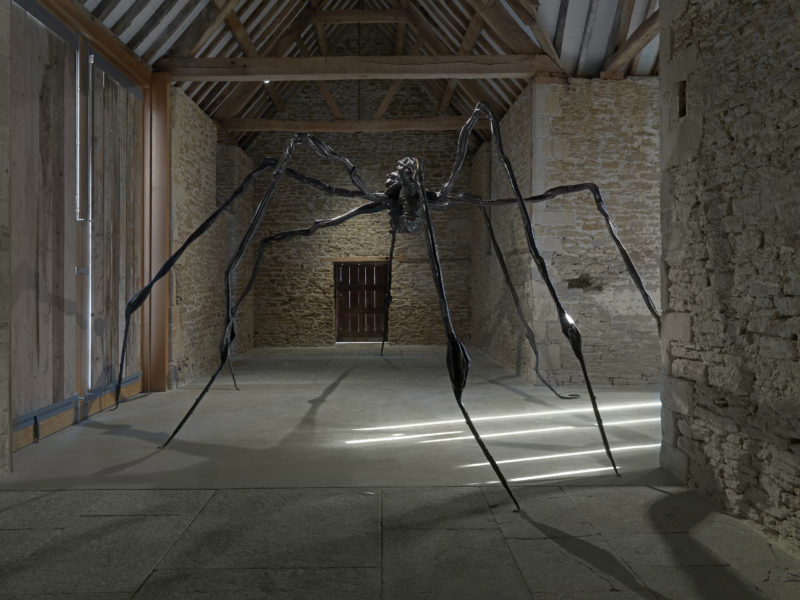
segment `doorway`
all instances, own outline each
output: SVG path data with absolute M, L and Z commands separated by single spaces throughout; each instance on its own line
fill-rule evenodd
M 334 263 L 335 304 L 336 324 L 336 342 L 355 342 L 382 341 L 383 337 L 385 311 L 384 299 L 388 285 L 388 262 L 340 262 Z

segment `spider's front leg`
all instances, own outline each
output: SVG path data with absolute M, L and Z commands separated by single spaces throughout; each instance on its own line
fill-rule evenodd
M 210 389 L 219 374 L 229 359 L 231 346 L 236 336 L 235 327 L 235 318 L 238 307 L 252 288 L 260 265 L 265 247 L 272 242 L 290 238 L 299 235 L 309 235 L 319 228 L 336 225 L 358 215 L 383 209 L 383 202 L 372 193 L 363 180 L 354 164 L 347 158 L 337 153 L 322 141 L 308 134 L 294 134 L 286 147 L 282 157 L 276 164 L 269 186 L 259 201 L 252 218 L 237 248 L 229 261 L 225 271 L 226 319 L 225 327 L 220 346 L 220 363 L 201 392 L 162 447 L 166 447 L 184 425 Z M 310 228 L 285 232 L 262 240 L 250 280 L 237 302 L 233 302 L 233 282 L 232 277 L 263 221 L 267 207 L 280 181 L 286 173 L 293 177 L 335 195 L 338 190 L 351 197 L 363 196 L 372 201 L 337 218 L 317 221 Z M 304 145 L 321 157 L 344 166 L 352 183 L 357 187 L 357 192 L 333 187 L 288 169 L 288 164 L 297 145 Z
M 195 229 L 178 249 L 164 262 L 155 275 L 146 285 L 133 294 L 126 304 L 125 311 L 125 324 L 121 350 L 118 376 L 115 387 L 115 397 L 114 410 L 118 407 L 120 399 L 121 384 L 125 359 L 127 351 L 127 342 L 132 315 L 139 309 L 149 296 L 154 285 L 168 273 L 192 243 L 208 231 L 222 213 L 247 191 L 256 176 L 266 170 L 275 166 L 276 162 L 274 158 L 265 158 L 257 167 L 246 176 L 230 197 L 213 212 Z
M 462 128 L 459 135 L 457 157 L 451 175 L 438 195 L 438 199 L 445 204 L 449 201 L 452 189 L 465 161 L 469 136 L 481 116 L 485 116 L 490 121 L 491 137 L 498 155 L 505 170 L 514 193 L 514 202 L 519 206 L 529 252 L 546 286 L 555 305 L 562 332 L 569 342 L 574 355 L 579 363 L 606 454 L 616 474 L 620 475 L 612 454 L 600 413 L 596 397 L 587 370 L 582 350 L 581 335 L 575 323 L 565 310 L 549 276 L 546 264 L 536 244 L 533 230 L 533 226 L 512 167 L 508 158 L 503 149 L 499 122 L 490 107 L 483 103 L 478 103 L 469 119 Z
M 430 213 L 421 167 L 418 160 L 415 169 L 415 180 L 417 196 L 421 199 L 426 222 L 426 241 L 434 282 L 438 297 L 441 315 L 447 338 L 447 365 L 453 391 L 455 398 L 469 429 L 498 478 L 519 511 L 520 506 L 506 479 L 475 426 L 462 400 L 462 394 L 467 382 L 470 360 L 467 350 L 455 332 L 448 305 L 434 229 Z

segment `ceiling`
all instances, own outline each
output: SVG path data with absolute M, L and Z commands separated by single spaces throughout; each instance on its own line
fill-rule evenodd
M 178 66 L 203 67 L 189 81 L 176 74 L 177 84 L 210 116 L 218 120 L 227 136 L 246 147 L 258 133 L 253 128 L 266 127 L 306 79 L 337 78 L 411 79 L 419 77 L 438 101 L 438 110 L 431 113 L 431 127 L 449 128 L 454 119 L 440 118 L 468 115 L 478 100 L 486 100 L 501 117 L 533 77 L 547 80 L 580 77 L 618 78 L 658 74 L 658 0 L 189 0 L 81 0 L 87 10 L 154 69 L 179 73 Z M 371 27 L 394 42 L 394 57 L 384 57 L 385 67 L 407 69 L 406 60 L 419 64 L 420 73 L 333 75 L 328 65 L 322 72 L 305 71 L 310 57 L 337 56 L 337 42 L 353 27 Z M 211 74 L 212 58 L 237 57 L 264 70 L 257 80 L 234 81 Z M 447 65 L 434 68 L 439 57 L 469 61 L 468 73 L 458 72 L 459 79 L 445 77 Z M 497 58 L 490 64 L 480 56 L 519 60 L 530 66 L 530 72 L 505 71 Z M 277 65 L 292 72 L 283 81 L 267 75 L 277 62 L 263 62 L 266 57 L 294 59 Z M 342 116 L 324 81 L 318 84 L 335 120 Z M 392 98 L 391 90 L 371 121 L 380 120 Z M 355 128 L 376 125 L 362 122 L 345 125 Z

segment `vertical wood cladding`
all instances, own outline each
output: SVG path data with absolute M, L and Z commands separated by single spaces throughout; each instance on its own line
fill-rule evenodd
M 11 297 L 11 389 L 14 417 L 19 416 L 71 396 L 75 391 L 75 340 L 78 335 L 74 253 L 76 228 L 75 221 L 75 52 L 17 5 L 13 5 L 11 31 L 11 91 L 10 124 L 13 147 L 10 166 L 11 258 L 12 264 Z
M 0 0 L 0 290 L 4 290 L 0 295 L 0 474 L 11 469 L 11 427 L 12 415 L 10 381 L 11 363 L 10 329 L 11 313 L 11 287 L 12 283 L 11 270 L 10 240 L 11 236 L 9 171 L 11 143 L 10 130 L 10 118 L 11 40 L 11 0 Z
M 91 261 L 92 313 L 91 317 L 92 363 L 90 388 L 94 389 L 114 382 L 117 376 L 124 325 L 124 308 L 128 299 L 141 285 L 142 192 L 141 188 L 142 148 L 142 102 L 96 67 L 93 71 L 91 148 L 92 156 L 92 218 L 91 222 L 92 248 Z M 139 372 L 140 354 L 140 315 L 138 311 L 131 320 L 123 377 Z

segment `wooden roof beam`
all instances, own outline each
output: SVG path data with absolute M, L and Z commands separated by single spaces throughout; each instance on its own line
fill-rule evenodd
M 169 72 L 174 81 L 202 80 L 209 81 L 274 81 L 384 79 L 468 79 L 529 78 L 540 72 L 553 72 L 555 65 L 550 58 L 542 54 L 532 55 L 486 55 L 456 56 L 450 54 L 426 56 L 339 56 L 291 58 L 259 57 L 169 58 L 160 60 L 155 64 L 159 70 Z
M 404 10 L 398 9 L 368 10 L 351 9 L 349 10 L 316 10 L 311 14 L 310 23 L 314 25 L 323 25 L 328 24 L 332 25 L 353 24 L 408 23 L 408 18 Z
M 484 22 L 482 17 L 477 11 L 471 19 L 468 26 L 458 52 L 459 55 L 467 55 L 471 52 L 481 31 Z M 458 82 L 457 79 L 451 78 L 448 82 L 444 91 L 440 98 L 438 109 L 440 115 L 445 112 Z
M 306 7 L 298 12 L 281 36 L 272 41 L 267 47 L 264 54 L 268 55 L 277 54 L 282 55 L 286 53 L 307 26 L 307 17 L 311 11 Z M 242 111 L 261 88 L 257 83 L 244 83 L 236 87 L 214 115 L 214 117 L 222 119 L 232 117 Z M 270 96 L 278 109 L 282 110 L 284 99 L 272 81 L 270 84 L 265 84 L 268 92 L 272 91 L 276 96 Z M 267 76 L 261 80 L 270 80 Z M 286 17 L 287 13 L 280 16 Z
M 634 58 L 630 63 L 628 73 L 635 74 L 638 69 L 639 63 L 642 56 L 640 51 Z M 650 17 L 654 11 L 658 8 L 658 4 L 657 0 L 648 0 L 647 9 L 646 8 L 645 18 Z
M 477 13 L 481 15 L 487 25 L 510 49 L 515 54 L 523 54 L 542 53 L 542 49 L 537 46 L 522 30 L 517 23 L 500 3 L 495 0 L 469 0 L 469 3 Z
M 659 11 L 657 10 L 640 25 L 637 29 L 617 51 L 605 61 L 600 77 L 617 78 L 619 73 L 624 73 L 625 69 L 628 64 L 659 32 Z
M 328 107 L 335 119 L 343 119 L 344 115 L 336 102 L 325 81 L 316 81 L 318 87 Z M 299 49 L 302 55 L 309 56 L 311 53 L 300 35 L 298 35 L 296 41 Z
M 213 20 L 208 24 L 196 41 L 191 47 L 190 55 L 194 56 L 198 53 L 224 22 L 226 17 L 236 8 L 239 0 L 229 0 L 221 6 L 219 2 L 214 3 L 218 10 L 217 14 Z
M 402 82 L 403 81 L 398 79 L 393 82 L 383 99 L 374 116 L 374 119 L 378 119 L 382 117 L 399 89 Z M 418 37 L 414 45 L 409 51 L 409 55 L 414 55 L 418 53 L 422 45 L 420 37 Z
M 316 23 L 315 28 L 320 49 L 322 55 L 328 55 L 330 51 L 325 32 L 324 28 L 324 24 L 320 23 Z M 319 6 L 319 0 L 310 0 L 311 9 L 318 10 Z
M 136 55 L 133 51 L 88 11 L 76 0 L 39 0 L 39 4 L 62 22 L 65 26 L 74 31 L 81 34 L 90 41 L 94 49 L 134 83 L 144 89 L 149 88 L 152 72 L 149 66 Z
M 538 14 L 537 5 L 529 0 L 508 0 L 511 6 L 515 11 L 523 22 L 530 28 L 539 45 L 544 51 L 556 64 L 563 73 L 565 71 L 564 67 L 552 41 L 547 33 L 543 28 L 539 19 Z
M 394 119 L 329 120 L 284 120 L 262 119 L 228 119 L 220 121 L 220 126 L 229 131 L 290 132 L 306 132 L 310 133 L 327 132 L 384 132 L 407 131 L 435 131 L 460 130 L 464 125 L 466 118 L 461 116 L 445 117 Z M 476 126 L 481 129 L 489 127 L 488 121 L 479 121 Z
M 449 52 L 445 45 L 440 41 L 428 22 L 415 6 L 411 4 L 408 10 L 411 25 L 417 31 L 417 35 L 422 37 L 424 45 L 431 49 L 435 54 L 445 54 Z M 491 106 L 492 110 L 498 113 L 502 112 L 502 107 L 496 99 L 490 94 L 486 93 L 479 81 L 468 80 L 464 80 L 460 82 L 463 92 L 472 106 L 481 100 L 485 101 Z
M 394 55 L 401 55 L 403 52 L 403 47 L 405 42 L 407 26 L 407 17 L 405 21 L 397 24 Z M 407 6 L 408 0 L 400 0 L 400 8 L 404 13 Z M 412 52 L 408 53 L 412 55 Z

